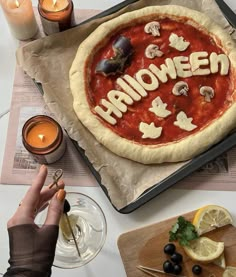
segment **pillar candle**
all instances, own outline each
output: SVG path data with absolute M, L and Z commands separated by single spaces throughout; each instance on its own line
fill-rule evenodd
M 0 0 L 0 3 L 4 12 L 6 19 L 12 34 L 16 39 L 23 40 L 27 40 L 35 36 L 38 30 L 38 28 L 33 10 L 32 4 L 31 0 Z

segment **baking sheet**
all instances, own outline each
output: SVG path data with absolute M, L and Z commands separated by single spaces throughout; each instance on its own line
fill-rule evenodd
M 181 163 L 176 166 L 177 170 L 173 170 L 172 174 L 169 174 L 159 182 L 154 174 L 152 175 L 153 179 L 150 179 L 148 175 L 146 180 L 143 176 L 142 193 L 137 197 L 134 196 L 131 202 L 128 198 L 126 204 L 119 203 L 117 204 L 119 190 L 125 190 L 121 193 L 128 195 L 127 190 L 130 183 L 125 186 L 122 183 L 120 188 L 116 184 L 113 179 L 114 184 L 112 188 L 106 185 L 109 183 L 109 175 L 105 185 L 100 174 L 102 167 L 97 166 L 96 161 L 91 161 L 91 152 L 88 156 L 88 149 L 84 150 L 84 145 L 79 144 L 72 138 L 80 154 L 81 154 L 99 183 L 108 197 L 111 203 L 117 211 L 124 213 L 128 213 L 133 211 L 171 186 L 194 171 L 201 166 L 229 149 L 235 144 L 234 141 L 236 141 L 233 134 L 221 143 L 218 144 L 192 161 Z M 112 15 L 121 9 L 132 3 L 138 2 L 139 1 L 125 1 L 110 9 L 86 21 L 87 24 L 92 20 L 106 16 Z M 54 109 L 61 117 L 60 111 L 58 110 L 58 106 L 55 107 L 55 101 L 50 101 L 50 108 Z M 137 177 L 135 181 L 139 178 L 139 171 L 140 165 L 136 164 L 134 166 L 135 169 L 136 167 Z M 166 170 L 165 165 L 158 168 L 161 175 Z M 119 159 L 117 162 L 122 170 L 122 164 L 123 160 Z M 146 167 L 144 165 L 142 169 L 147 171 L 153 166 Z M 185 2 L 187 6 L 192 1 L 178 1 L 181 3 Z M 42 77 L 44 82 L 48 77 L 46 73 Z M 206 1 L 195 3 L 194 1 L 194 5 L 201 5 Z M 66 125 L 66 129 L 70 131 L 71 125 Z M 163 3 L 166 1 L 151 1 L 157 3 Z M 104 149 L 99 145 L 97 145 L 102 152 Z M 55 36 L 58 43 L 59 41 L 59 36 Z M 111 197 L 111 189 L 115 190 Z M 34 75 L 35 72 L 30 72 L 30 76 Z M 49 88 L 48 84 L 44 85 L 48 90 Z M 136 189 L 140 189 L 137 182 Z M 60 118 L 62 124 L 64 118 Z M 53 51 L 50 47 L 48 50 Z M 135 194 L 138 195 L 137 190 Z M 206 4 L 209 4 L 208 0 Z M 61 82 L 61 76 L 59 76 Z M 153 171 L 156 167 L 153 167 Z M 47 101 L 49 100 L 47 96 Z M 70 132 L 68 132 L 69 136 Z
M 118 212 L 126 214 L 132 212 L 146 203 L 157 196 L 162 192 L 166 190 L 201 167 L 207 163 L 213 160 L 217 157 L 229 150 L 236 145 L 236 133 L 233 133 L 225 139 L 211 148 L 207 151 L 195 158 L 181 168 L 176 171 L 165 179 L 160 182 L 155 184 L 150 188 L 143 193 L 133 202 L 118 210 L 114 205 L 114 207 Z M 72 140 L 73 143 L 87 165 L 102 188 L 108 199 L 110 199 L 106 187 L 102 184 L 101 177 L 95 169 L 92 164 L 86 156 L 83 149 L 80 147 L 76 141 Z
M 211 148 L 207 151 L 195 158 L 162 181 L 153 185 L 150 189 L 148 189 L 133 202 L 129 204 L 123 208 L 119 210 L 114 206 L 117 211 L 121 213 L 129 213 L 135 210 L 149 201 L 154 198 L 162 192 L 166 190 L 204 165 L 227 151 L 236 145 L 236 133 L 233 133 L 225 139 Z M 88 166 L 105 193 L 109 200 L 109 195 L 106 188 L 101 181 L 101 177 L 92 164 L 86 156 L 84 151 L 79 145 L 76 141 L 72 140 L 76 148 Z M 117 11 L 129 4 L 133 3 L 139 0 L 129 0 L 121 3 L 116 6 L 101 13 L 85 21 L 87 22 L 98 17 L 102 17 L 108 15 Z M 236 16 L 232 10 L 221 0 L 216 0 L 217 3 L 224 15 L 225 14 L 231 14 L 231 19 L 230 24 L 234 23 L 234 28 L 236 25 Z M 233 13 L 234 19 L 232 16 Z M 83 24 L 84 22 L 80 23 Z

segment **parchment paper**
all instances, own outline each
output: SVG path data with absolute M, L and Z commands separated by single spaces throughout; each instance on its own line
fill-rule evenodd
M 69 71 L 79 45 L 99 24 L 127 11 L 138 9 L 150 5 L 160 5 L 173 4 L 180 5 L 200 11 L 205 13 L 223 27 L 228 32 L 232 32 L 232 28 L 223 16 L 216 3 L 212 0 L 154 0 L 141 0 L 128 6 L 116 13 L 101 19 L 97 19 L 85 24 L 72 29 L 33 41 L 18 49 L 17 54 L 17 59 L 18 63 L 29 76 L 42 84 L 44 92 L 44 99 L 50 110 L 57 115 L 57 120 L 66 130 L 69 136 L 76 141 L 85 151 L 85 153 L 95 169 L 100 173 L 101 178 L 101 182 L 106 188 L 113 205 L 119 210 L 134 201 L 147 189 L 158 183 L 183 166 L 187 162 L 156 165 L 145 165 L 122 158 L 115 155 L 95 140 L 93 136 L 81 123 L 74 112 L 72 104 L 73 100 L 70 89 L 69 78 Z

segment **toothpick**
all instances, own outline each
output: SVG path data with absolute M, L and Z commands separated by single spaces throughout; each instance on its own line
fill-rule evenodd
M 137 267 L 137 268 L 142 271 L 150 275 L 151 276 L 156 277 L 160 277 L 156 274 L 152 273 L 149 271 L 140 266 Z
M 180 277 L 187 277 L 182 275 L 177 275 L 164 272 L 164 271 L 148 267 L 147 267 L 140 265 L 138 266 L 137 267 L 137 268 L 153 276 L 158 276 L 150 272 L 151 271 L 164 274 L 171 276 Z

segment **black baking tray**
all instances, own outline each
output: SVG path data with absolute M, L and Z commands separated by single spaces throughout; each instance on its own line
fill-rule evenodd
M 120 213 L 127 214 L 132 212 L 154 198 L 162 192 L 166 190 L 201 167 L 208 163 L 232 148 L 232 147 L 236 145 L 236 131 L 226 137 L 226 138 L 203 153 L 191 160 L 178 170 L 160 182 L 157 183 L 140 195 L 135 201 L 131 203 L 119 210 L 114 206 L 110 200 L 108 193 L 105 186 L 101 183 L 101 177 L 85 154 L 85 151 L 81 148 L 77 142 L 71 139 L 75 147 L 78 151 L 84 161 L 87 165 L 106 195 L 114 209 Z M 115 6 L 102 12 L 95 16 L 88 19 L 77 25 L 78 26 L 85 23 L 95 19 L 109 15 L 118 11 L 128 5 L 138 1 L 139 0 L 126 0 Z M 227 6 L 223 0 L 216 0 L 216 2 L 226 17 L 229 21 L 232 26 L 236 27 L 236 16 L 232 10 Z M 42 87 L 40 83 L 34 82 L 42 94 L 44 93 Z

